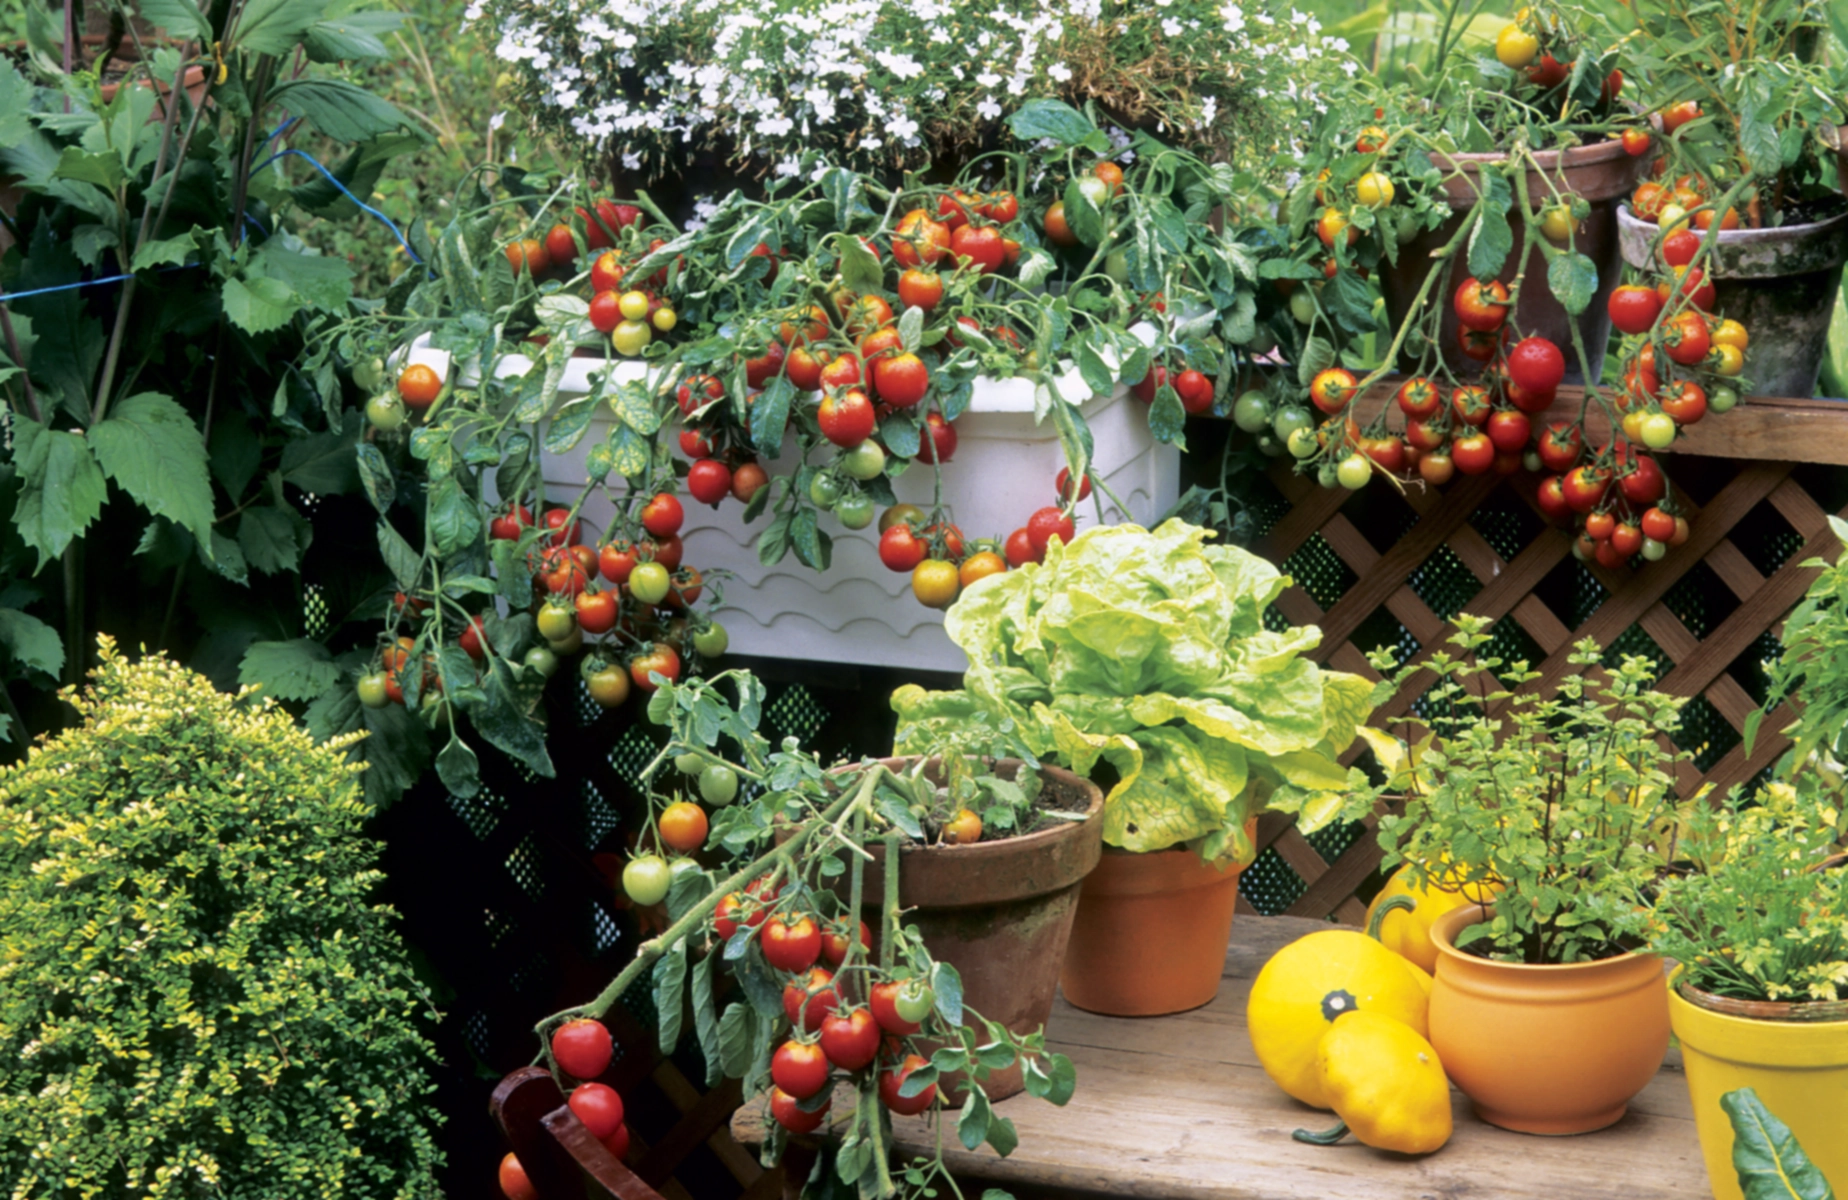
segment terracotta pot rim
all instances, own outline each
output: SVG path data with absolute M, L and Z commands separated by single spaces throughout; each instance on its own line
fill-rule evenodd
M 1686 1003 L 1712 1014 L 1757 1022 L 1796 1026 L 1848 1024 L 1848 1000 L 1828 1001 L 1754 1001 L 1722 996 L 1697 988 L 1682 978 L 1686 968 L 1678 966 L 1671 980 L 1675 992 Z
M 1432 941 L 1442 956 L 1448 955 L 1462 962 L 1511 972 L 1538 973 L 1556 977 L 1565 972 L 1581 972 L 1647 960 L 1659 960 L 1660 956 L 1648 951 L 1631 951 L 1598 959 L 1580 962 L 1539 964 L 1513 963 L 1472 954 L 1456 947 L 1452 940 L 1456 932 L 1465 927 L 1486 921 L 1493 916 L 1493 906 L 1467 904 L 1444 914 L 1433 922 L 1430 931 Z
M 1848 206 L 1844 206 L 1841 211 L 1823 220 L 1798 224 L 1748 229 L 1720 230 L 1719 246 L 1727 247 L 1800 240 L 1807 237 L 1833 233 L 1848 225 Z M 1636 217 L 1626 202 L 1618 205 L 1620 221 L 1635 225 L 1654 225 Z M 1704 238 L 1706 232 L 1695 230 Z
M 1628 155 L 1619 138 L 1605 141 L 1552 150 L 1533 151 L 1535 165 L 1543 171 L 1557 169 L 1563 166 L 1566 170 L 1617 160 Z M 1440 169 L 1451 163 L 1464 171 L 1478 171 L 1482 165 L 1492 165 L 1506 162 L 1511 155 L 1506 151 L 1448 153 L 1434 151 L 1429 155 Z
M 984 839 L 972 845 L 927 845 L 907 842 L 901 845 L 901 857 L 916 854 L 956 854 L 961 858 L 1000 857 L 1019 850 L 1030 852 L 1042 843 L 1058 840 L 1101 820 L 1104 797 L 1098 786 L 1063 767 L 1042 763 L 1039 770 L 1049 778 L 1075 785 L 1088 794 L 1090 802 L 1081 821 L 1065 821 L 1031 833 Z M 920 756 L 910 755 L 875 760 L 890 769 L 914 764 Z M 993 759 L 991 769 L 1011 765 L 1018 768 L 1022 760 L 1011 758 Z

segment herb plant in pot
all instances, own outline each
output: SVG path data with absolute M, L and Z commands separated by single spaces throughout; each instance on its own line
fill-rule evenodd
M 1735 1200 L 1743 1194 L 1731 1164 L 1731 1131 L 1720 1098 L 1736 1088 L 1752 1087 L 1810 1148 L 1825 1176 L 1848 1181 L 1848 1143 L 1839 1134 L 1848 1124 L 1848 1001 L 1840 992 L 1848 976 L 1848 874 L 1840 854 L 1844 825 L 1839 742 L 1848 705 L 1848 566 L 1826 566 L 1784 626 L 1785 652 L 1774 667 L 1765 712 L 1792 698 L 1802 705 L 1794 722 L 1782 731 L 1794 741 L 1772 782 L 1749 802 L 1736 795 L 1690 815 L 1683 853 L 1691 868 L 1666 878 L 1652 897 L 1653 949 L 1680 962 L 1669 997 L 1671 1021 L 1680 1044 L 1714 1197 Z M 1759 731 L 1756 717 L 1747 726 L 1748 749 Z M 1836 534 L 1848 537 L 1848 525 L 1835 521 Z
M 1430 1038 L 1449 1074 L 1485 1121 L 1517 1131 L 1551 1134 L 1585 1133 L 1614 1123 L 1660 1067 L 1670 1031 L 1661 959 L 1642 948 L 1647 919 L 1635 899 L 1669 864 L 1682 803 L 1675 798 L 1668 769 L 1678 757 L 1657 740 L 1676 732 L 1680 700 L 1648 690 L 1650 663 L 1632 655 L 1595 677 L 1568 675 L 1552 695 L 1516 690 L 1539 678 L 1523 664 L 1476 656 L 1488 642 L 1487 621 L 1462 615 L 1453 641 L 1462 655 L 1440 654 L 1420 665 L 1440 676 L 1422 707 L 1430 716 L 1398 752 L 1415 763 L 1375 793 L 1405 792 L 1405 813 L 1381 817 L 1380 838 L 1389 864 L 1410 863 L 1415 877 L 1447 856 L 1446 885 L 1500 887 L 1492 906 L 1468 905 L 1443 914 L 1430 930 L 1439 955 L 1429 1014 Z M 1595 642 L 1580 642 L 1570 661 L 1589 674 L 1602 660 Z M 1382 651 L 1375 665 L 1389 672 L 1390 656 Z M 1402 667 L 1393 682 L 1401 685 L 1413 672 Z
M 1044 563 L 980 581 L 949 612 L 945 628 L 971 659 L 961 691 L 899 690 L 893 702 L 901 717 L 901 750 L 984 715 L 1008 721 L 1033 754 L 1110 783 L 1104 802 L 1104 857 L 1085 883 L 1061 984 L 1069 1001 L 1089 1010 L 1121 1015 L 1154 1015 L 1198 1007 L 1218 991 L 1237 893 L 1237 872 L 1255 857 L 1252 821 L 1267 803 L 1300 811 L 1306 824 L 1331 818 L 1358 779 L 1337 761 L 1370 710 L 1371 685 L 1356 676 L 1323 670 L 1307 656 L 1321 636 L 1314 628 L 1267 630 L 1263 614 L 1290 580 L 1261 559 L 1234 547 L 1208 546 L 1209 532 L 1173 519 L 1152 532 L 1130 525 L 1088 530 L 1067 546 L 1053 540 Z

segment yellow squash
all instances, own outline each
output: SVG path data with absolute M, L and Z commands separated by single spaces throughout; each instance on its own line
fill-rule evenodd
M 1446 1144 L 1453 1130 L 1449 1084 L 1436 1052 L 1425 1038 L 1405 1024 L 1380 1014 L 1361 1010 L 1342 1016 L 1320 1039 L 1317 1055 L 1322 1086 L 1342 1124 L 1320 1135 L 1298 1130 L 1296 1140 L 1330 1145 L 1349 1132 L 1367 1146 L 1407 1154 L 1426 1154 Z
M 1426 1034 L 1427 985 L 1420 981 L 1417 968 L 1367 935 L 1355 930 L 1330 929 L 1306 935 L 1280 950 L 1261 970 L 1251 992 L 1247 1012 L 1248 1028 L 1258 1059 L 1268 1075 L 1291 1096 L 1315 1107 L 1330 1108 L 1332 1104 L 1323 1083 L 1317 1053 L 1319 1042 L 1337 1018 L 1354 1011 L 1375 1013 L 1402 1023 L 1422 1036 Z
M 1421 968 L 1428 975 L 1436 970 L 1437 950 L 1429 935 L 1431 927 L 1443 914 L 1468 904 L 1485 902 L 1501 889 L 1493 884 L 1472 884 L 1457 890 L 1446 890 L 1432 883 L 1421 889 L 1413 884 L 1409 866 L 1403 866 L 1392 875 L 1368 907 L 1367 927 L 1375 928 L 1376 915 L 1386 902 L 1397 896 L 1407 897 L 1414 905 L 1408 910 L 1387 910 L 1377 925 L 1379 941 Z

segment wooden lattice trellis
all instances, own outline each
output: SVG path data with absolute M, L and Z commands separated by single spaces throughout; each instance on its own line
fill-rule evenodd
M 1321 488 L 1280 464 L 1269 477 L 1288 507 L 1255 548 L 1281 564 L 1317 537 L 1353 578 L 1333 603 L 1319 603 L 1300 585 L 1287 590 L 1275 606 L 1291 623 L 1320 625 L 1324 639 L 1313 657 L 1332 667 L 1377 679 L 1364 653 L 1378 642 L 1357 640 L 1364 627 L 1377 633 L 1383 609 L 1421 660 L 1443 646 L 1456 628 L 1411 586 L 1414 574 L 1437 554 L 1452 554 L 1480 587 L 1461 609 L 1493 621 L 1511 620 L 1532 646 L 1541 689 L 1569 672 L 1572 646 L 1587 636 L 1608 647 L 1636 629 L 1661 652 L 1660 690 L 1702 699 L 1737 732 L 1758 704 L 1736 665 L 1780 625 L 1815 575 L 1803 563 L 1838 552 L 1824 506 L 1814 470 L 1808 487 L 1797 478 L 1807 464 L 1848 465 L 1848 406 L 1828 401 L 1758 399 L 1698 426 L 1662 462 L 1673 483 L 1697 473 L 1704 487 L 1676 490 L 1693 526 L 1689 540 L 1659 561 L 1613 572 L 1594 563 L 1580 565 L 1606 594 L 1580 620 L 1541 594 L 1542 585 L 1572 563 L 1570 538 L 1539 518 L 1532 475 L 1460 477 L 1441 491 L 1411 484 L 1402 494 L 1379 480 L 1361 494 Z M 1258 846 L 1273 850 L 1307 885 L 1284 912 L 1359 923 L 1365 906 L 1354 893 L 1376 872 L 1382 854 L 1369 830 L 1328 861 L 1282 814 L 1267 814 L 1259 823 Z M 1678 782 L 1684 793 L 1747 782 L 1773 762 L 1789 743 L 1777 731 L 1790 717 L 1787 707 L 1766 719 L 1749 755 L 1739 742 L 1704 768 L 1683 762 Z M 1732 595 L 1732 610 L 1698 636 L 1664 600 L 1690 573 L 1703 566 Z M 1471 518 L 1492 503 L 1522 507 L 1532 534 L 1511 553 L 1498 552 Z M 1796 546 L 1769 570 L 1761 570 L 1765 505 L 1787 525 Z M 1380 708 L 1373 721 L 1383 725 L 1404 713 L 1435 678 L 1421 672 Z M 1581 397 L 1564 393 L 1541 422 L 1576 417 Z M 1387 401 L 1392 384 L 1361 398 L 1359 420 L 1366 423 Z M 1382 547 L 1356 521 L 1404 531 Z M 1587 434 L 1592 445 L 1609 439 L 1594 417 Z

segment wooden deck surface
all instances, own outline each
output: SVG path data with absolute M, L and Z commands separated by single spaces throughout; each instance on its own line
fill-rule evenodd
M 1456 1132 L 1444 1150 L 1416 1160 L 1382 1153 L 1350 1141 L 1332 1149 L 1298 1144 L 1289 1136 L 1296 1127 L 1327 1128 L 1333 1118 L 1292 1101 L 1269 1081 L 1258 1065 L 1245 1026 L 1246 997 L 1256 972 L 1278 947 L 1327 923 L 1299 918 L 1240 915 L 1235 922 L 1225 980 L 1215 1001 L 1198 1010 L 1165 1018 L 1126 1019 L 1096 1016 L 1058 1001 L 1049 1025 L 1049 1042 L 1074 1060 L 1078 1075 L 1077 1094 L 1062 1110 L 1021 1094 L 996 1106 L 1018 1129 L 1021 1144 L 1009 1158 L 960 1150 L 949 1113 L 943 1140 L 955 1150 L 947 1159 L 965 1196 L 979 1196 L 986 1185 L 1038 1196 L 1118 1196 L 1168 1200 L 1682 1200 L 1710 1196 L 1677 1051 L 1617 1125 L 1597 1133 L 1561 1139 L 1515 1134 L 1480 1123 L 1453 1089 Z M 899 1149 L 923 1153 L 937 1138 L 920 1117 L 897 1122 Z M 747 1144 L 761 1141 L 762 1103 L 753 1100 L 734 1117 L 734 1133 Z

